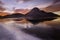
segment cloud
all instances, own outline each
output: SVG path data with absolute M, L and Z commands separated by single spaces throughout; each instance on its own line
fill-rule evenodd
M 4 4 L 1 0 L 0 3 L 0 11 L 2 11 L 6 10 L 3 6 Z
M 49 12 L 55 12 L 60 11 L 60 0 L 53 0 L 53 3 L 45 8 L 42 9 L 46 11 Z
M 22 0 L 27 2 L 28 1 L 32 1 L 30 0 Z
M 32 0 L 16 0 L 16 2 L 27 2 Z
M 54 3 L 60 2 L 60 0 L 54 0 L 53 4 Z
M 5 4 L 1 1 L 0 0 L 0 5 L 4 5 Z
M 5 11 L 6 9 L 2 6 L 0 6 L 0 11 Z
M 43 9 L 46 11 L 55 12 L 60 11 L 60 4 L 56 4 L 58 5 L 52 5 L 45 8 Z

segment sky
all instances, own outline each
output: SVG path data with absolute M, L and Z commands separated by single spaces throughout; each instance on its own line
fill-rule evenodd
M 31 9 L 35 7 L 43 8 L 47 7 L 51 5 L 54 5 L 60 1 L 60 0 L 0 0 L 1 1 L 0 4 L 3 3 L 4 5 L 3 6 L 7 9 L 5 10 L 9 10 L 20 9 Z

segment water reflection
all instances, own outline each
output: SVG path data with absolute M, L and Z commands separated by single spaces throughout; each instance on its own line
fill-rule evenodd
M 20 20 L 20 21 L 15 21 L 11 19 L 11 20 L 10 19 L 2 19 L 0 20 L 0 30 L 1 30 L 0 35 L 1 35 L 0 40 L 55 40 L 55 39 L 60 39 L 58 36 L 60 36 L 60 22 L 58 20 L 60 20 L 60 18 L 58 20 L 57 19 L 52 21 L 45 21 L 45 22 L 41 22 L 37 24 L 33 24 L 30 22 L 29 21 L 23 20 L 22 21 Z M 7 37 L 5 36 L 4 35 L 8 34 Z M 4 35 L 2 35 L 2 32 Z M 2 31 L 2 30 L 4 30 Z M 13 36 L 11 37 L 11 36 Z M 1 27 L 2 27 L 2 28 Z M 3 37 L 4 36 L 4 37 Z M 1 39 L 2 38 L 2 39 Z

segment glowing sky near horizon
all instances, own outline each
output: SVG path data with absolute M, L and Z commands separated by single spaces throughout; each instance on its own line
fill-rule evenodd
M 53 2 L 56 3 L 56 1 L 58 2 L 59 1 L 60 1 L 60 0 L 5 0 L 0 0 L 1 1 L 5 4 L 3 6 L 8 10 L 13 10 L 14 8 L 17 9 L 31 9 L 35 7 L 44 8 L 49 6 L 53 4 Z M 54 2 L 54 1 L 55 1 L 55 2 Z
M 19 0 L 19 2 L 16 1 L 18 0 L 0 0 L 5 4 L 4 7 L 8 9 L 12 9 L 14 7 L 18 9 L 18 8 L 22 9 L 26 9 L 26 8 L 30 9 L 37 6 L 37 7 L 42 8 L 46 7 L 52 4 L 54 2 L 51 0 L 25 0 L 27 1 L 23 0 Z

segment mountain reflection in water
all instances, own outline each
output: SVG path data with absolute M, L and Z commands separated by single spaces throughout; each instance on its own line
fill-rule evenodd
M 56 20 L 52 21 L 47 21 L 36 24 L 32 24 L 32 23 L 25 21 L 27 22 L 21 21 L 23 22 L 19 21 L 15 21 L 7 19 L 2 19 L 4 20 L 0 20 L 1 21 L 0 24 L 0 40 L 57 40 L 55 39 L 59 40 L 60 39 L 59 35 L 60 37 L 60 22 Z

